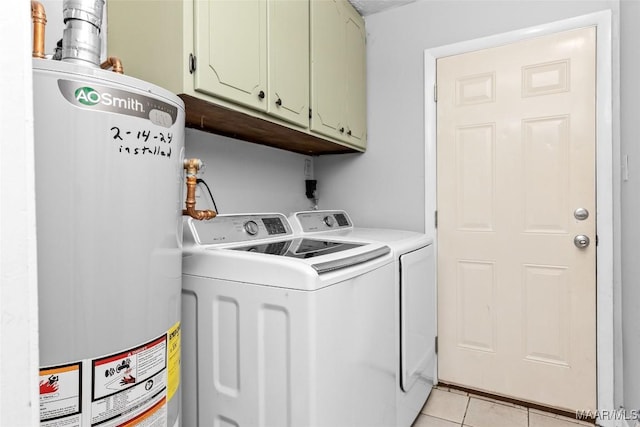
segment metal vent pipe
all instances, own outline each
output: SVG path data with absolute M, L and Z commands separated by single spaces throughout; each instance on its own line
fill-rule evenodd
M 100 66 L 101 43 L 100 36 L 103 9 L 105 2 L 104 0 L 64 0 L 63 5 L 63 16 L 66 27 L 63 32 L 62 55 L 62 60 L 73 62 L 89 63 L 98 67 Z

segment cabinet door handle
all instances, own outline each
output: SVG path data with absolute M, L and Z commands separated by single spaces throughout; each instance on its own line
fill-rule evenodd
M 261 99 L 261 100 L 265 98 L 265 92 L 261 90 L 258 94 L 259 99 Z
M 275 102 L 275 103 L 279 108 L 282 104 L 282 102 L 280 98 L 278 98 Z
M 347 133 L 350 137 L 352 135 L 352 131 L 350 130 L 348 130 Z
M 344 127 L 341 127 L 339 131 L 340 133 L 344 133 L 344 129 L 345 131 Z

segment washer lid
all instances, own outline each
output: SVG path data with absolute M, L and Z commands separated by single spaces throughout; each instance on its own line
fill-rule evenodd
M 227 248 L 232 250 L 257 253 L 294 258 L 305 259 L 320 257 L 325 255 L 338 253 L 367 245 L 363 243 L 343 242 L 339 242 L 316 239 L 300 238 L 287 240 L 264 242 L 237 247 Z M 310 263 L 311 267 L 315 269 L 319 274 L 344 268 L 365 262 L 385 255 L 390 252 L 390 248 L 386 246 L 382 246 L 368 251 L 352 254 L 322 262 L 314 262 Z
M 391 252 L 390 248 L 386 246 L 384 246 L 359 254 L 324 262 L 312 264 L 311 266 L 320 274 L 331 272 L 366 262 L 383 256 Z
M 232 248 L 230 249 L 251 252 L 255 252 L 279 256 L 285 256 L 295 258 L 311 258 L 364 246 L 364 243 L 337 242 L 325 240 L 302 238 L 291 239 L 272 242 L 266 242 Z

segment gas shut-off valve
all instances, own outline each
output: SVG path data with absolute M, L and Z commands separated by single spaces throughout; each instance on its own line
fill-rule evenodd
M 197 182 L 197 176 L 198 172 L 203 166 L 203 162 L 199 159 L 185 159 L 183 165 L 183 166 L 186 171 L 186 182 L 187 188 L 186 203 L 186 209 L 183 210 L 183 215 L 187 215 L 198 220 L 208 220 L 213 218 L 218 214 L 213 210 L 198 210 L 195 208 L 196 202 L 196 197 L 195 197 Z

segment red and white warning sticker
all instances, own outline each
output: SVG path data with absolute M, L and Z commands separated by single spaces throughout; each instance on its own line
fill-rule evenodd
M 164 334 L 143 344 L 111 354 L 41 368 L 39 381 L 40 397 L 40 427 L 166 427 L 168 420 L 167 404 L 170 399 L 176 394 L 180 379 L 180 322 L 178 322 Z
M 156 425 L 152 420 L 166 423 L 167 379 L 167 334 L 138 347 L 104 357 L 92 360 L 91 425 L 110 426 L 125 425 L 136 418 L 140 422 L 143 415 L 147 425 Z
M 58 366 L 44 367 L 40 369 L 39 387 L 40 401 L 40 412 L 41 426 L 51 427 L 60 426 L 80 426 L 82 422 L 81 416 L 82 410 L 81 390 L 82 384 L 82 362 L 77 362 Z

